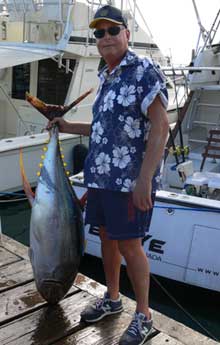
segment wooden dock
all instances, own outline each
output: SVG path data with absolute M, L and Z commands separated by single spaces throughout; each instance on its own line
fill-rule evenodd
M 135 302 L 123 296 L 125 311 L 119 315 L 110 316 L 95 324 L 90 325 L 80 322 L 80 312 L 98 296 L 102 296 L 105 287 L 81 274 L 78 275 L 73 286 L 65 298 L 56 306 L 51 307 L 43 300 L 36 290 L 31 267 L 29 260 L 27 247 L 11 239 L 2 234 L 0 246 L 0 345 L 7 345 L 105 345 L 114 345 L 118 344 L 119 338 L 129 323 L 134 310 Z M 218 343 L 153 310 L 154 330 L 149 340 L 145 344 L 150 345 L 213 345 Z

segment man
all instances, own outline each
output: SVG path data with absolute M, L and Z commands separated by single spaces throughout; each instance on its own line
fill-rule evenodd
M 86 212 L 86 222 L 100 227 L 100 235 L 102 246 L 102 253 L 107 289 L 103 298 L 98 300 L 94 305 L 88 307 L 81 315 L 82 320 L 89 322 L 95 322 L 108 315 L 121 312 L 123 308 L 119 292 L 119 279 L 121 260 L 121 255 L 126 260 L 127 271 L 133 287 L 137 304 L 134 316 L 129 326 L 120 339 L 120 345 L 135 345 L 144 343 L 152 329 L 152 319 L 149 309 L 148 299 L 149 289 L 149 267 L 147 258 L 142 246 L 142 239 L 149 226 L 158 178 L 159 167 L 168 133 L 168 122 L 166 110 L 167 102 L 167 93 L 162 75 L 148 58 L 141 59 L 127 48 L 130 35 L 126 20 L 119 9 L 106 5 L 98 10 L 89 26 L 95 30 L 94 34 L 97 41 L 97 49 L 107 65 L 99 72 L 100 86 L 93 107 L 93 121 L 91 125 L 87 123 L 69 123 L 62 119 L 56 119 L 51 122 L 58 123 L 60 131 L 90 136 L 89 152 L 84 165 L 84 176 L 85 184 L 88 188 L 88 198 Z

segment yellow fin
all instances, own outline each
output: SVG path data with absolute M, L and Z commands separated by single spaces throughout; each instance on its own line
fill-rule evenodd
M 20 171 L 22 179 L 23 185 L 24 190 L 27 197 L 31 206 L 33 206 L 32 205 L 34 201 L 34 192 L 33 192 L 29 182 L 28 180 L 24 169 L 23 158 L 22 148 L 20 148 L 20 155 L 19 159 Z

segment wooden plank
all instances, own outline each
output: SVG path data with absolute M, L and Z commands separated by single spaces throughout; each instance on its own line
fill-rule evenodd
M 85 291 L 97 297 L 102 297 L 104 293 L 106 290 L 106 286 L 103 285 L 87 277 L 80 273 L 79 272 L 75 280 L 74 285 L 83 291 Z M 128 314 L 133 315 L 136 305 L 135 301 L 126 297 L 122 295 L 122 302 L 123 300 L 124 309 Z
M 171 319 L 164 315 L 154 310 L 152 314 L 153 314 L 154 326 L 156 329 L 176 339 L 182 343 L 182 344 L 189 345 L 215 345 L 219 344 L 219 343 L 207 337 L 202 334 L 197 332 L 182 324 L 176 321 Z
M 53 343 L 64 337 L 85 327 L 79 322 L 80 318 L 80 313 L 88 303 L 96 299 L 92 296 L 100 296 L 107 289 L 93 280 L 79 274 L 75 282 L 76 286 L 83 291 L 66 298 L 56 307 L 49 307 L 44 301 L 40 301 L 33 282 L 1 293 L 0 298 L 1 311 L 0 316 L 1 322 L 17 317 L 18 319 L 0 327 L 0 341 L 1 345 L 11 344 L 12 345 L 29 345 L 31 344 L 48 345 Z M 218 343 L 155 311 L 153 313 L 154 325 L 158 331 L 168 335 L 183 344 L 188 345 L 216 345 Z M 28 248 L 2 234 L 1 248 L 3 252 L 11 252 L 9 256 L 14 253 L 18 254 L 20 258 L 28 258 Z M 123 302 L 127 313 L 131 316 L 135 307 L 135 302 L 123 296 Z M 26 313 L 30 314 L 23 316 Z
M 212 153 L 214 154 L 210 153 L 202 153 L 202 156 L 206 158 L 209 157 L 210 158 L 214 158 L 219 159 L 220 157 L 220 155 L 216 154 Z
M 211 144 L 206 146 L 206 149 L 207 151 L 212 150 L 217 151 L 215 150 L 220 150 L 220 147 L 218 146 L 211 145 L 213 144 L 211 143 Z M 214 140 L 212 139 L 212 142 L 216 140 Z M 204 156 L 206 154 L 205 152 Z
M 0 294 L 0 306 L 1 304 L 0 313 L 0 325 L 5 322 L 14 319 L 15 317 L 19 317 L 31 311 L 38 309 L 42 306 L 47 304 L 47 303 L 36 290 L 35 282 L 31 282 L 26 284 L 10 290 L 4 292 Z M 69 294 L 71 294 L 79 290 L 74 286 L 70 289 Z
M 0 246 L 0 267 L 7 265 L 14 262 L 22 260 L 18 256 L 12 253 L 4 248 Z
M 1 234 L 1 239 L 0 246 L 8 250 L 13 253 L 16 253 L 17 256 L 21 256 L 20 257 L 25 259 L 29 259 L 28 252 L 28 247 L 27 247 L 20 243 L 14 240 L 3 234 Z
M 220 130 L 216 129 L 213 130 L 212 128 L 209 132 L 211 135 L 220 135 Z
M 85 306 L 94 301 L 94 297 L 85 292 L 81 291 L 61 301 L 58 305 L 49 307 L 45 306 L 32 313 L 0 327 L 0 345 L 28 345 L 32 344 L 37 345 L 47 345 L 52 344 L 66 336 L 81 329 L 86 327 L 85 323 L 80 322 L 80 313 L 84 310 Z
M 7 320 L 11 319 L 18 315 L 33 309 L 45 303 L 43 299 L 36 290 L 35 284 L 36 283 L 32 282 L 4 292 L 0 294 L 0 303 L 1 307 L 0 312 L 0 325 Z
M 33 274 L 31 265 L 29 261 L 25 260 L 19 260 L 19 261 L 6 266 L 0 268 L 0 292 L 4 291 L 8 289 L 16 286 L 22 283 L 24 283 L 33 280 Z
M 218 343 L 211 339 L 197 332 L 174 320 L 173 320 L 166 316 L 154 310 L 152 312 L 154 322 L 154 326 L 159 332 L 163 332 L 168 335 L 176 339 L 182 343 L 186 345 L 217 345 Z M 91 279 L 80 274 L 78 274 L 77 278 L 74 284 L 82 290 L 86 291 L 96 296 L 101 296 L 106 289 L 106 287 L 98 283 Z M 132 315 L 135 309 L 135 301 L 132 300 L 124 296 L 122 296 L 123 303 L 125 311 L 129 314 Z
M 182 345 L 183 343 L 163 333 L 160 333 L 158 334 L 150 340 L 145 343 L 147 345 L 178 345 Z
M 103 320 L 97 323 L 87 327 L 55 343 L 54 345 L 70 345 L 74 344 L 81 345 L 115 345 L 119 343 L 119 339 L 129 324 L 131 320 L 131 316 L 126 313 L 122 313 L 113 316 L 109 316 Z M 154 332 L 151 336 L 155 335 L 155 330 Z
M 91 279 L 80 273 L 78 273 L 74 283 L 75 287 L 76 286 L 80 289 L 89 293 L 97 297 L 99 297 L 103 296 L 103 295 L 106 290 L 106 286 L 103 285 L 99 283 L 92 279 Z

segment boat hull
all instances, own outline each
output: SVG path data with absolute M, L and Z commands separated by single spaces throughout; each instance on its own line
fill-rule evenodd
M 37 173 L 40 169 L 38 164 L 43 161 L 44 148 L 48 139 L 48 133 L 44 133 L 42 134 L 38 134 L 31 136 L 26 136 L 15 138 L 0 140 L 0 164 L 1 168 L 0 181 L 0 191 L 1 195 L 7 194 L 9 192 L 17 192 L 23 190 L 22 180 L 20 175 L 19 156 L 20 149 L 22 148 L 24 164 L 27 176 L 28 179 L 32 187 L 36 187 L 38 178 Z M 61 134 L 60 137 L 62 152 L 64 156 L 64 160 L 67 164 L 67 168 L 72 174 L 73 168 L 73 147 L 81 142 L 80 136 L 65 134 Z
M 220 291 L 220 256 L 219 252 L 220 234 L 220 210 L 215 205 L 211 206 L 210 199 L 208 207 L 204 205 L 204 200 L 199 203 L 197 198 L 189 196 L 162 191 L 158 191 L 157 194 L 150 228 L 143 241 L 144 249 L 150 261 L 150 265 L 151 273 L 164 277 L 188 284 L 193 285 L 212 290 Z M 86 247 L 85 252 L 94 256 L 101 257 L 101 249 L 98 228 L 87 224 L 85 228 Z M 76 179 L 74 187 L 76 192 L 80 197 L 86 190 L 83 186 L 82 180 Z

